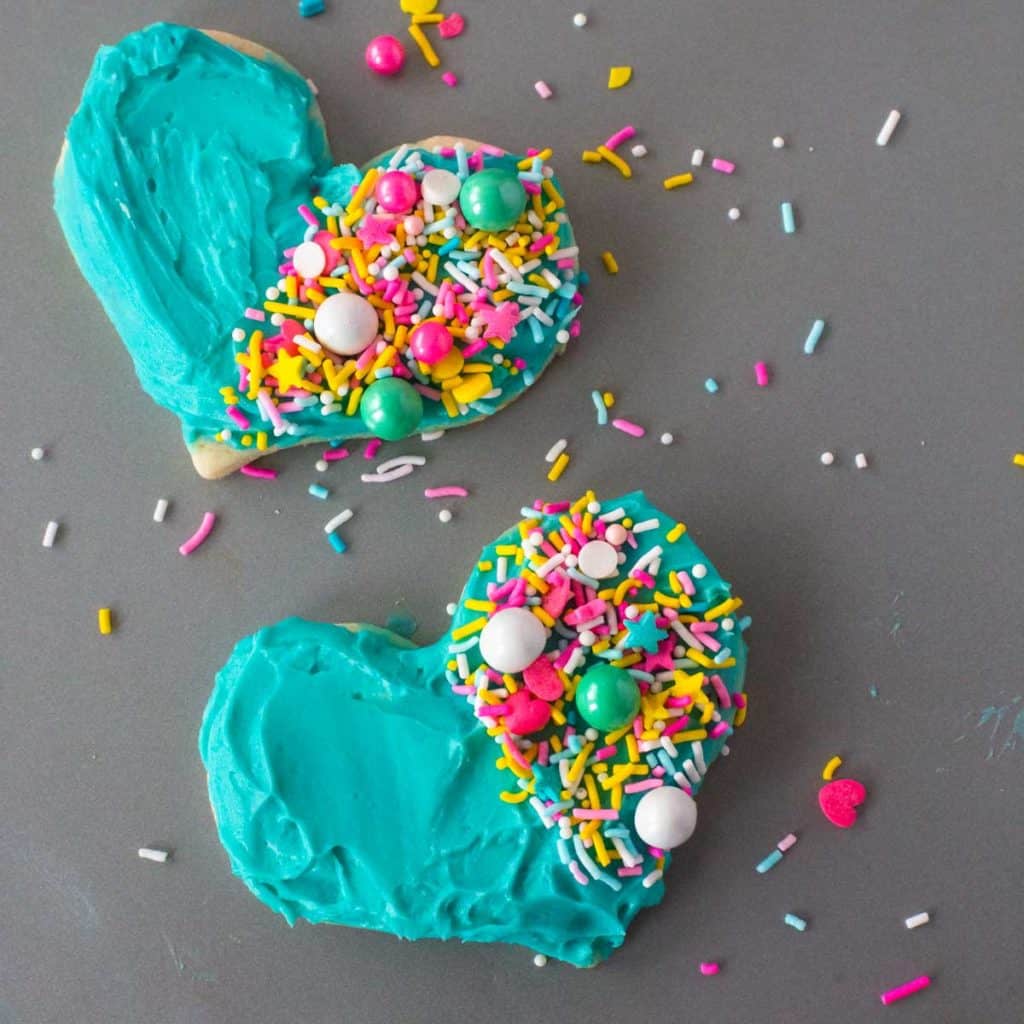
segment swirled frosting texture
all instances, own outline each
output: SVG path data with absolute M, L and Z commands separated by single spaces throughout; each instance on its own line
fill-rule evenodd
M 450 634 L 424 649 L 376 627 L 345 627 L 288 619 L 240 642 L 217 678 L 200 733 L 200 752 L 207 768 L 210 802 L 233 870 L 261 900 L 293 922 L 298 918 L 384 930 L 410 940 L 428 937 L 517 943 L 581 966 L 593 965 L 619 947 L 636 912 L 661 900 L 665 888 L 660 879 L 647 888 L 635 877 L 618 892 L 601 884 L 578 885 L 559 858 L 556 843 L 529 806 L 499 800 L 508 778 L 495 766 L 496 747 L 466 701 L 452 692 L 445 674 Z M 616 501 L 637 521 L 659 514 L 639 492 Z M 741 683 L 747 650 L 738 632 L 734 643 L 737 679 Z M 481 561 L 497 558 L 497 548 L 519 536 L 510 530 L 482 552 Z M 728 586 L 708 564 L 708 590 L 728 592 Z M 688 535 L 681 544 L 688 558 L 708 563 Z M 479 591 L 480 570 L 476 568 L 464 593 Z M 705 745 L 709 765 L 720 752 L 720 741 Z
M 263 289 L 276 280 L 279 254 L 294 232 L 295 209 L 329 171 L 333 187 L 343 191 L 359 179 L 358 169 L 346 164 L 333 170 L 324 127 L 307 82 L 295 71 L 271 56 L 257 61 L 191 28 L 160 22 L 99 51 L 67 133 L 66 146 L 55 175 L 55 209 L 76 260 L 130 351 L 141 386 L 159 403 L 180 417 L 187 441 L 216 432 L 223 426 L 223 403 L 217 390 L 236 375 L 230 333 L 242 309 L 260 302 Z

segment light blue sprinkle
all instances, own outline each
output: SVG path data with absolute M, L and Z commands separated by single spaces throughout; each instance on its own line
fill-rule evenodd
M 716 664 L 721 664 L 728 660 L 732 655 L 731 650 L 727 647 L 723 647 L 715 656 L 713 660 Z
M 476 402 L 470 403 L 470 408 L 484 415 L 490 415 L 497 411 L 497 407 L 490 404 L 478 401 Z
M 597 423 L 602 426 L 606 425 L 608 420 L 607 408 L 599 391 L 595 390 L 591 392 L 592 400 L 595 406 L 597 414 Z
M 455 154 L 457 165 L 457 174 L 460 179 L 464 181 L 468 176 L 469 171 L 467 157 L 465 147 L 461 142 L 455 144 Z
M 543 298 L 547 298 L 550 294 L 549 290 L 536 285 L 528 284 L 515 281 L 509 281 L 506 286 L 509 291 L 518 294 Z
M 583 742 L 577 733 L 568 738 L 567 743 L 570 751 L 574 754 L 578 754 L 582 748 Z
M 613 661 L 623 657 L 625 652 L 621 649 L 616 648 L 612 648 L 601 652 L 596 655 L 604 660 Z
M 793 207 L 791 203 L 787 201 L 780 204 L 780 210 L 783 230 L 787 234 L 793 234 L 796 229 L 795 217 Z
M 430 315 L 433 307 L 433 297 L 427 296 L 421 303 L 420 307 L 418 308 L 417 312 L 420 317 L 426 317 Z
M 543 162 L 540 158 L 535 156 L 532 160 L 531 165 L 531 171 L 542 176 L 543 166 Z
M 321 229 L 319 226 L 310 225 L 304 233 L 304 241 L 312 241 Z
M 760 874 L 766 873 L 779 863 L 783 858 L 783 853 L 777 849 L 772 851 L 769 855 L 756 866 L 756 872 Z
M 823 334 L 826 325 L 824 320 L 818 319 L 813 324 L 804 344 L 804 353 L 811 356 L 815 351 L 818 344 Z
M 335 532 L 328 535 L 328 539 L 333 549 L 340 554 L 344 553 L 346 549 L 346 545 L 343 540 L 337 532 Z
M 375 375 L 376 379 L 381 379 L 393 376 L 395 370 L 391 367 L 384 367 L 376 370 Z
M 330 493 L 328 488 L 320 484 L 309 484 L 308 491 L 309 494 L 321 500 L 326 500 L 329 496 Z
M 569 281 L 561 285 L 557 290 L 557 294 L 563 298 L 571 301 L 578 292 L 578 288 L 574 282 Z
M 560 838 L 557 841 L 557 848 L 559 858 L 563 864 L 568 865 L 572 859 L 568 849 L 567 840 Z
M 614 891 L 619 892 L 622 888 L 622 884 L 620 880 L 603 872 L 599 872 L 596 878 L 608 886 Z
M 532 171 L 519 171 L 518 176 L 519 180 L 539 184 L 543 179 L 543 175 Z
M 529 320 L 530 329 L 533 336 L 533 340 L 535 344 L 544 344 L 545 338 L 542 325 L 540 323 L 535 317 L 531 317 Z
M 454 670 L 446 669 L 445 672 L 446 678 L 450 685 L 460 685 L 462 681 Z
M 705 390 L 710 394 L 716 394 L 719 390 L 719 384 L 714 378 L 710 377 L 705 380 L 704 385 Z
M 649 766 L 653 769 L 658 767 L 658 761 L 656 756 L 656 752 L 652 751 L 646 753 L 645 758 Z
M 566 568 L 566 574 L 572 579 L 582 584 L 590 587 L 594 589 L 600 589 L 600 583 L 596 580 L 588 576 L 574 568 Z
M 457 249 L 460 239 L 457 236 L 444 243 L 437 251 L 440 256 L 446 256 Z
M 658 760 L 670 775 L 673 775 L 677 769 L 668 754 L 663 748 L 657 752 Z
M 425 227 L 424 233 L 429 235 L 443 230 L 454 225 L 454 213 L 448 213 L 443 217 L 433 222 Z M 455 241 L 457 246 L 459 240 L 456 238 L 448 241 Z
M 531 387 L 535 381 L 535 376 L 533 371 L 527 370 L 521 373 L 521 377 L 526 387 Z
M 749 615 L 741 618 L 738 622 L 738 627 L 741 632 L 745 632 L 752 624 L 752 619 Z
M 628 671 L 630 675 L 634 678 L 650 683 L 654 683 L 654 677 L 652 673 L 649 673 L 642 670 L 630 668 Z
M 606 828 L 603 833 L 610 838 L 616 837 L 625 839 L 630 835 L 626 828 L 619 826 L 612 828 Z
M 456 654 L 465 652 L 471 649 L 479 643 L 479 636 L 471 636 L 465 640 L 457 642 L 453 642 L 449 644 L 449 652 Z
M 578 835 L 573 835 L 573 842 L 574 848 L 578 858 L 592 878 L 599 879 L 602 873 L 597 865 L 589 855 L 582 840 Z
M 787 913 L 784 917 L 784 923 L 793 928 L 801 932 L 805 931 L 807 927 L 807 921 L 791 913 Z

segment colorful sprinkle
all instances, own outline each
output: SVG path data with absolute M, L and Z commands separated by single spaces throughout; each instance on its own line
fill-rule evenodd
M 613 254 L 609 251 L 604 251 L 601 255 L 602 262 L 605 269 L 609 274 L 613 275 L 618 274 L 619 270 L 618 264 Z
M 552 466 L 547 475 L 547 479 L 551 482 L 556 482 L 562 476 L 570 461 L 570 457 L 567 453 L 563 452 L 556 457 Z
M 596 410 L 598 425 L 603 426 L 608 423 L 607 406 L 600 392 L 595 390 L 590 393 Z
M 705 151 L 700 148 L 695 148 L 692 153 L 691 158 L 691 165 L 697 167 L 702 166 L 705 158 Z
M 616 132 L 605 141 L 604 146 L 608 149 L 614 151 L 620 145 L 636 136 L 636 128 L 632 125 L 626 125 Z
M 567 447 L 567 439 L 563 438 L 555 442 L 545 455 L 545 461 L 552 464 Z
M 586 27 L 588 20 L 587 15 L 582 12 L 577 12 L 573 17 L 573 23 L 575 27 L 580 28 Z
M 792 234 L 796 231 L 796 226 L 794 210 L 792 205 L 789 201 L 785 201 L 780 204 L 780 210 L 782 226 L 784 233 L 788 234 Z
M 757 864 L 755 869 L 758 874 L 765 874 L 780 862 L 783 858 L 783 852 L 777 848 L 770 853 L 767 857 Z
M 855 454 L 854 461 L 856 468 L 862 470 L 868 468 L 869 463 L 866 454 L 863 452 L 859 452 Z
M 546 100 L 550 98 L 553 94 L 552 90 L 546 82 L 542 80 L 539 80 L 534 83 L 534 89 L 541 99 Z
M 351 509 L 346 508 L 327 521 L 324 526 L 324 531 L 329 534 L 333 533 L 352 518 L 354 514 Z
M 1020 452 L 1015 454 L 1013 458 L 1013 465 L 1020 467 L 1024 467 L 1024 452 Z
M 30 456 L 33 461 L 40 461 L 45 457 L 46 453 L 45 449 L 41 447 L 34 447 L 30 452 Z
M 633 437 L 638 438 L 645 436 L 646 432 L 645 428 L 629 420 L 621 418 L 612 419 L 612 426 L 616 429 Z
M 216 522 L 216 515 L 212 512 L 206 512 L 203 516 L 200 525 L 192 536 L 179 546 L 179 553 L 183 556 L 187 556 L 193 553 L 209 536 Z
M 807 927 L 807 921 L 804 919 L 792 913 L 786 913 L 783 919 L 785 924 L 790 927 L 801 932 L 805 931 Z
M 880 999 L 883 1005 L 888 1005 L 902 1000 L 930 986 L 931 980 L 928 976 L 922 975 L 904 984 L 880 994 Z
M 822 771 L 822 779 L 830 782 L 833 778 L 835 773 L 843 763 L 842 758 L 836 755 L 827 762 Z
M 447 71 L 441 74 L 441 81 L 447 86 L 454 89 L 459 83 L 459 78 L 453 71 Z
M 789 833 L 778 842 L 777 847 L 779 851 L 784 853 L 790 849 L 796 844 L 798 840 L 796 835 L 792 833 Z
M 826 325 L 825 320 L 819 319 L 814 321 L 810 330 L 804 343 L 804 354 L 809 355 L 814 354 L 824 332 Z
M 758 387 L 764 388 L 767 387 L 770 381 L 770 374 L 768 365 L 763 362 L 757 362 L 754 367 L 755 380 Z
M 277 470 L 267 467 L 258 467 L 250 465 L 246 465 L 239 468 L 242 474 L 251 478 L 258 479 L 273 480 L 277 478 L 278 474 Z
M 608 88 L 613 90 L 621 88 L 630 82 L 632 76 L 633 70 L 631 66 L 614 66 L 609 69 Z
M 736 168 L 735 163 L 725 159 L 716 157 L 712 159 L 711 165 L 712 169 L 724 174 L 730 175 L 734 173 Z
M 705 380 L 704 385 L 705 390 L 710 394 L 715 394 L 721 389 L 717 381 L 714 378 L 710 377 Z
M 455 497 L 467 497 L 469 493 L 468 490 L 460 486 L 440 486 L 442 487 L 426 488 L 423 495 L 428 499 L 435 499 Z
M 822 465 L 828 467 L 833 465 L 835 461 L 835 454 L 831 451 L 827 450 L 820 453 L 819 460 Z
M 663 186 L 665 190 L 671 190 L 691 184 L 694 178 L 692 173 L 688 172 L 666 178 L 663 182 Z
M 717 975 L 720 971 L 720 965 L 716 962 L 700 962 L 699 969 L 702 976 L 712 976 Z
M 106 607 L 98 609 L 97 617 L 99 634 L 104 635 L 108 635 L 112 633 L 113 629 L 111 608 Z
M 313 483 L 307 489 L 308 493 L 312 496 L 321 500 L 327 500 L 330 494 L 330 490 L 324 485 Z

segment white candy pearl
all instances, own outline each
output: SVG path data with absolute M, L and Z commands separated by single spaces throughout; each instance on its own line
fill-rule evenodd
M 366 299 L 353 293 L 341 292 L 327 298 L 319 307 L 315 315 L 313 327 L 317 340 L 333 352 L 343 355 L 357 355 L 367 348 L 375 339 L 378 329 L 377 313 Z
M 297 246 L 292 256 L 292 262 L 296 272 L 302 278 L 314 278 L 319 276 L 324 270 L 326 266 L 326 255 L 320 245 L 313 241 L 306 241 Z
M 634 825 L 637 835 L 645 844 L 662 849 L 672 849 L 685 843 L 694 832 L 697 820 L 697 806 L 694 800 L 682 790 L 674 786 L 663 786 L 646 792 L 636 807 Z
M 595 540 L 587 543 L 580 549 L 578 556 L 579 569 L 585 574 L 595 579 L 607 579 L 617 574 L 617 552 L 611 544 L 603 540 Z
M 498 612 L 490 618 L 480 634 L 479 647 L 480 653 L 489 666 L 501 673 L 516 673 L 523 670 L 540 656 L 544 649 L 547 639 L 547 631 L 538 618 L 525 608 L 509 608 Z
M 451 204 L 458 197 L 461 187 L 461 183 L 457 175 L 443 168 L 434 168 L 424 174 L 421 183 L 421 190 L 424 200 L 434 206 L 445 206 Z

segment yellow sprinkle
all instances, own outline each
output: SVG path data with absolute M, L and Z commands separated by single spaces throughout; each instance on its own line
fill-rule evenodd
M 480 399 L 490 391 L 492 386 L 492 380 L 489 374 L 476 373 L 453 390 L 456 401 L 468 405 Z
M 253 437 L 249 434 L 245 434 L 240 438 L 241 444 L 245 447 L 251 447 L 253 443 Z
M 707 731 L 703 729 L 696 729 L 692 730 L 685 730 L 674 734 L 670 737 L 674 743 L 694 742 L 698 742 L 707 738 Z
M 619 267 L 615 258 L 611 251 L 604 251 L 601 255 L 602 262 L 606 271 L 613 276 L 619 272 Z
M 705 614 L 705 619 L 709 621 L 734 611 L 741 607 L 743 603 L 741 599 L 735 597 L 726 600 L 708 610 Z
M 615 397 L 613 393 L 609 391 L 603 392 L 602 399 L 607 409 L 614 406 L 615 402 Z
M 654 598 L 661 605 L 674 608 L 678 608 L 680 603 L 677 598 L 667 595 L 659 591 L 655 591 Z
M 610 865 L 611 860 L 609 853 L 599 830 L 594 830 L 591 836 L 594 846 L 595 855 L 600 865 L 606 867 Z
M 327 218 L 327 229 L 330 234 L 337 236 L 339 232 L 338 221 L 338 217 L 330 214 Z
M 417 44 L 424 58 L 430 67 L 435 68 L 439 66 L 441 62 L 423 31 L 416 23 L 409 25 L 408 32 Z
M 621 603 L 625 598 L 629 590 L 638 588 L 642 585 L 638 581 L 630 577 L 626 577 L 616 588 L 613 600 L 616 605 Z
M 463 603 L 466 608 L 472 611 L 476 611 L 490 613 L 496 609 L 496 604 L 491 601 L 470 598 L 465 600 Z
M 592 150 L 584 150 L 582 153 L 582 161 L 586 163 L 600 163 L 602 158 L 600 153 Z
M 618 170 L 623 177 L 628 179 L 632 177 L 632 171 L 628 164 L 620 157 L 605 146 L 604 145 L 597 147 L 597 152 L 603 160 L 609 163 Z
M 486 616 L 481 616 L 452 631 L 452 640 L 459 641 L 473 634 L 482 630 L 486 625 L 488 620 Z
M 734 721 L 734 727 L 738 728 L 742 726 L 747 718 L 748 706 L 746 703 L 743 707 L 738 709 Z
M 106 607 L 98 609 L 98 628 L 101 635 L 109 635 L 112 631 L 112 626 L 111 609 Z
M 596 500 L 596 496 L 592 490 L 588 490 L 586 493 L 576 500 L 570 508 L 570 512 L 574 515 L 582 511 L 591 502 Z
M 630 762 L 636 763 L 640 760 L 638 747 L 636 738 L 631 729 L 625 737 Z
M 328 204 L 327 200 L 322 196 L 317 196 L 312 199 L 313 204 L 317 209 L 322 211 Z
M 362 386 L 357 386 L 349 393 L 348 400 L 346 407 L 346 415 L 353 416 L 356 412 L 360 403 L 362 394 L 364 390 Z
M 618 89 L 628 84 L 631 79 L 633 70 L 631 66 L 614 66 L 609 69 L 608 89 Z
M 302 319 L 311 319 L 315 317 L 316 309 L 311 307 L 292 305 L 276 302 L 268 301 L 263 304 L 266 311 L 272 313 L 280 313 L 286 316 Z
M 550 629 L 554 627 L 554 620 L 551 615 L 539 606 L 531 606 L 531 610 L 536 617 L 548 628 Z
M 618 729 L 605 735 L 605 745 L 613 745 L 615 744 L 632 729 L 632 722 Z
M 442 402 L 449 417 L 453 419 L 459 417 L 459 411 L 458 404 L 450 392 L 444 391 L 441 397 Z
M 551 750 L 556 753 L 560 753 L 563 748 L 560 740 L 557 735 L 552 735 L 549 739 Z
M 513 557 L 522 549 L 517 545 L 497 545 L 495 548 L 497 555 L 505 557 Z
M 591 809 L 600 809 L 601 805 L 595 781 L 592 775 L 588 773 L 584 778 L 584 782 Z
M 264 431 L 258 431 L 256 438 L 256 448 L 261 451 L 266 451 L 268 447 L 268 434 Z
M 666 538 L 670 543 L 676 542 L 686 532 L 687 528 L 683 523 L 679 522 L 667 533 Z
M 517 792 L 502 791 L 499 795 L 500 799 L 505 803 L 514 804 L 522 803 L 529 797 L 529 793 L 525 789 Z
M 693 173 L 687 172 L 664 179 L 663 184 L 665 190 L 671 190 L 691 184 L 693 180 Z
M 547 594 L 550 589 L 550 585 L 545 581 L 534 573 L 529 569 L 524 569 L 522 573 L 522 577 L 541 594 Z
M 1024 452 L 1015 454 L 1013 461 L 1014 465 L 1021 467 L 1024 467 Z
M 581 749 L 574 760 L 567 776 L 567 781 L 570 787 L 575 789 L 581 779 L 585 767 L 585 763 L 592 753 L 595 745 L 591 742 L 587 742 Z
M 695 662 L 702 667 L 714 670 L 723 667 L 716 663 L 694 648 L 688 648 L 686 651 L 686 657 Z
M 567 453 L 563 452 L 558 457 L 547 474 L 547 479 L 551 482 L 557 481 L 563 474 L 570 461 L 570 457 Z
M 412 17 L 412 22 L 417 25 L 424 24 L 437 24 L 444 20 L 444 16 L 439 13 L 434 13 L 430 14 L 417 14 Z
M 827 781 L 831 781 L 835 773 L 843 763 L 842 758 L 837 755 L 831 758 L 824 767 L 822 773 L 822 778 Z
M 374 167 L 367 172 L 346 207 L 346 212 L 350 215 L 358 209 L 361 209 L 364 201 L 375 183 L 379 172 L 378 168 Z

